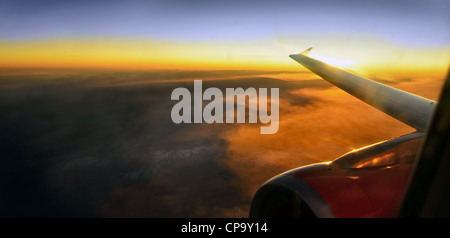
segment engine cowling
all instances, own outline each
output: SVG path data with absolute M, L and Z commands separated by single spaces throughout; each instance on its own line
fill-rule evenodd
M 286 217 L 291 218 L 316 217 L 320 218 L 339 217 L 396 217 L 413 167 L 416 154 L 423 137 L 423 133 L 414 133 L 353 151 L 331 162 L 321 163 L 302 167 L 286 172 L 267 181 L 254 195 L 250 210 L 250 217 Z

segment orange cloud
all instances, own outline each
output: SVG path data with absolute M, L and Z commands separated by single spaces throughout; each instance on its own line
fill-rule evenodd
M 243 125 L 237 128 L 227 131 L 224 137 L 229 143 L 227 165 L 237 175 L 234 184 L 240 187 L 249 200 L 260 185 L 270 178 L 285 171 L 308 164 L 333 160 L 345 153 L 364 146 L 413 132 L 415 129 L 408 126 L 356 99 L 339 89 L 333 87 L 329 89 L 300 89 L 294 90 L 280 98 L 280 127 L 278 133 L 271 135 L 259 135 L 258 127 Z M 436 99 L 439 93 L 443 80 L 427 79 L 413 79 L 393 85 L 405 89 L 411 89 L 415 92 Z M 299 96 L 310 103 L 297 104 L 294 103 Z

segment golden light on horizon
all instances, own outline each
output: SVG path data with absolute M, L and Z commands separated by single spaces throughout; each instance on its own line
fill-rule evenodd
M 133 69 L 262 69 L 288 69 L 293 66 L 267 59 L 267 50 L 264 56 L 255 55 L 256 50 L 253 46 L 249 47 L 226 42 L 218 43 L 211 42 L 207 43 L 189 42 L 168 42 L 145 39 L 107 39 L 97 38 L 93 39 L 75 38 L 58 38 L 19 42 L 0 42 L 0 54 L 7 57 L 0 58 L 0 67 L 53 67 Z
M 223 70 L 237 69 L 242 70 L 279 70 L 300 71 L 307 71 L 287 56 L 299 50 L 292 50 L 292 44 L 281 44 L 271 39 L 239 42 L 216 41 L 206 42 L 187 42 L 165 41 L 151 39 L 105 38 L 83 38 L 57 38 L 21 41 L 0 41 L 0 54 L 5 57 L 0 58 L 0 67 L 72 68 L 146 69 Z M 448 70 L 450 59 L 448 52 L 450 47 L 428 49 L 412 48 L 397 48 L 384 42 L 380 42 L 373 40 L 366 43 L 374 47 L 364 49 L 343 47 L 342 43 L 334 43 L 329 38 L 327 41 L 319 42 L 319 46 L 311 51 L 310 56 L 334 66 L 341 67 L 361 74 L 366 77 L 385 73 L 394 74 L 401 74 L 424 75 L 432 77 L 445 77 Z M 297 49 L 308 45 L 304 42 L 299 42 Z

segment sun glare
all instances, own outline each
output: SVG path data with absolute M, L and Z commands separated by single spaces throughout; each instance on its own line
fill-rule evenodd
M 309 54 L 309 56 L 313 58 L 314 58 L 331 65 L 334 66 L 341 67 L 345 67 L 354 66 L 356 63 L 356 61 L 348 59 L 344 59 L 336 58 L 331 57 L 313 53 Z

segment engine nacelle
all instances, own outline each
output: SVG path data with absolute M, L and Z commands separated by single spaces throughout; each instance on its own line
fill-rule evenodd
M 423 133 L 413 133 L 407 135 L 350 152 L 332 162 L 315 164 L 298 168 L 287 172 L 273 178 L 266 182 L 255 194 L 250 209 L 250 217 L 286 217 L 291 218 L 314 217 L 396 217 L 407 186 L 408 180 L 413 168 L 415 157 L 423 137 Z

